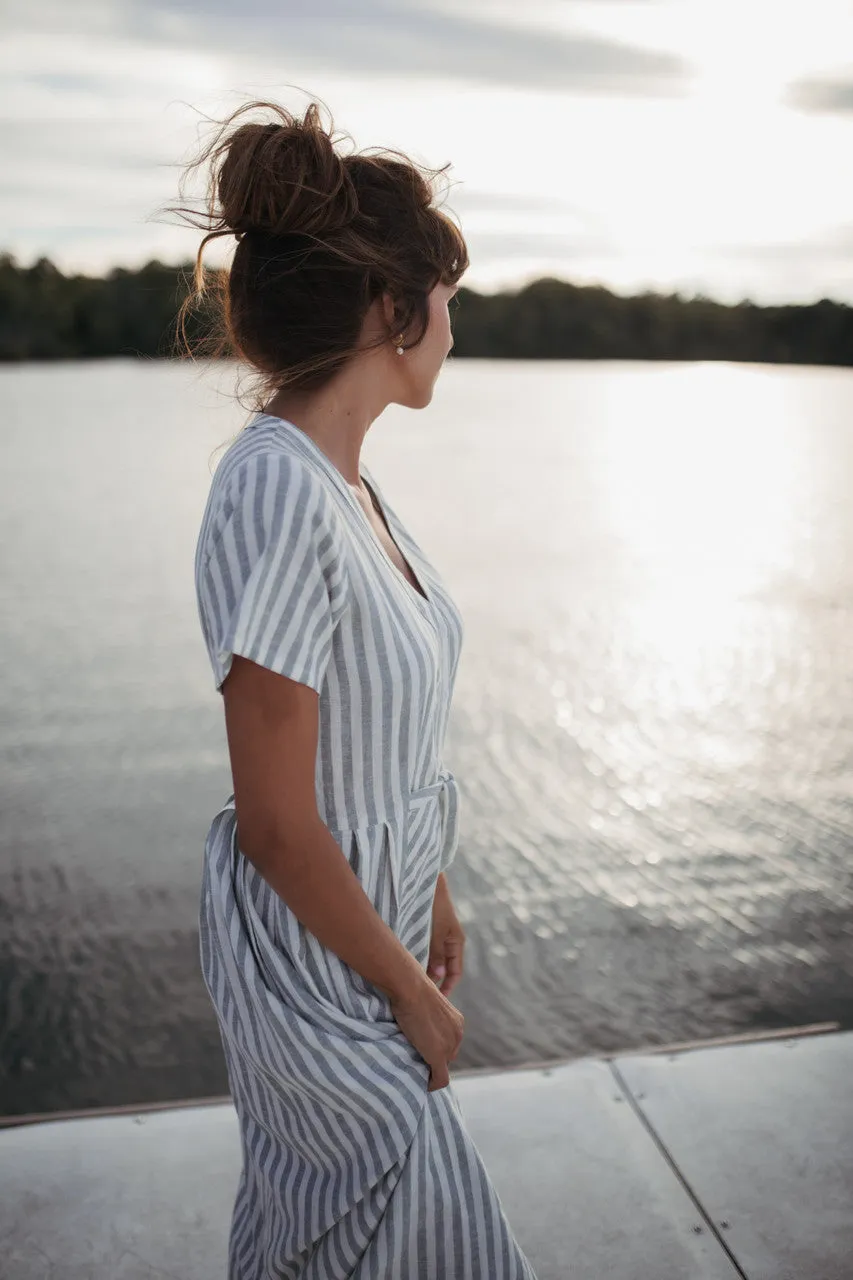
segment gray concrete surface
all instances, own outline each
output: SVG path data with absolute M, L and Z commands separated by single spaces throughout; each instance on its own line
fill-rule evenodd
M 749 1280 L 853 1280 L 853 1031 L 730 1048 L 701 1049 L 669 1059 L 653 1056 L 618 1060 L 616 1068 L 696 1199 L 720 1228 L 721 1234 Z
M 511 1223 L 541 1280 L 850 1280 L 853 1275 L 853 1098 L 853 1031 L 791 1040 L 728 1045 L 456 1076 L 454 1082 L 468 1125 L 490 1171 Z M 225 1280 L 227 1234 L 240 1157 L 236 1118 L 231 1103 L 23 1123 L 0 1129 L 0 1277 L 12 1280 Z

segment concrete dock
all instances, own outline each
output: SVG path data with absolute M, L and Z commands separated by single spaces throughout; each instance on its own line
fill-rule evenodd
M 453 1073 L 453 1082 L 469 1128 L 492 1175 L 514 1231 L 542 1280 L 853 1280 L 853 1033 L 824 1025 L 768 1035 L 509 1069 Z M 0 1120 L 0 1277 L 8 1280 L 226 1280 L 226 1243 L 240 1159 L 237 1119 L 229 1100 L 208 1101 L 56 1118 L 16 1117 Z

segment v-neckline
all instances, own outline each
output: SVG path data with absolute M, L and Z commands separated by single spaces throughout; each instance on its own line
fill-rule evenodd
M 405 586 L 416 595 L 425 605 L 431 602 L 420 577 L 416 575 L 408 557 L 405 555 L 391 529 L 389 517 L 382 502 L 379 497 L 375 484 L 365 476 L 362 471 L 361 478 L 369 493 L 374 507 L 382 520 L 391 539 L 419 586 L 414 586 L 406 577 L 392 560 L 383 544 L 377 537 L 371 526 L 370 531 L 378 547 L 392 568 L 402 580 Z M 357 498 L 355 500 L 364 515 L 363 509 Z
M 255 420 L 265 418 L 280 423 L 291 430 L 317 460 L 358 512 L 369 540 L 407 592 L 418 602 L 419 606 L 431 615 L 433 608 L 431 594 L 423 583 L 423 577 L 415 574 L 408 557 L 404 554 L 391 527 L 391 520 L 378 494 L 375 483 L 364 475 L 364 469 L 360 468 L 360 478 L 367 488 L 376 509 L 401 555 L 423 588 L 423 593 L 410 582 L 391 558 L 376 533 L 360 502 L 353 492 L 350 484 L 328 456 L 307 433 L 289 420 L 267 413 L 260 413 Z

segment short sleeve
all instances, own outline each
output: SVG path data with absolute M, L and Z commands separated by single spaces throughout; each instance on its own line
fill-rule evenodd
M 235 653 L 321 692 L 331 656 L 334 630 L 348 605 L 345 549 L 327 486 L 303 461 L 285 453 L 256 453 L 232 476 L 230 516 L 214 539 L 199 581 L 199 605 L 218 691 L 229 670 Z

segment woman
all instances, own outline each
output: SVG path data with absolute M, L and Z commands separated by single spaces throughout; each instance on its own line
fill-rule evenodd
M 217 687 L 223 698 L 234 793 L 213 819 L 205 844 L 200 926 L 202 972 L 218 1017 L 244 1156 L 230 1235 L 229 1280 L 376 1278 L 456 1280 L 535 1280 L 462 1119 L 447 1071 L 462 1039 L 463 1019 L 448 998 L 462 974 L 463 937 L 445 876 L 458 840 L 458 791 L 441 755 L 462 637 L 462 618 L 441 579 L 359 456 L 368 428 L 390 402 L 423 409 L 452 343 L 448 303 L 469 260 L 461 233 L 433 204 L 434 190 L 416 166 L 398 153 L 340 155 L 313 102 L 300 121 L 272 103 L 252 103 L 235 111 L 195 165 L 213 157 L 205 235 L 196 262 L 194 303 L 205 299 L 202 249 L 216 234 L 237 236 L 233 263 L 221 282 L 222 340 L 260 374 L 258 409 L 217 464 L 202 522 L 194 561 L 200 619 Z M 273 121 L 231 123 L 256 106 L 273 111 Z

